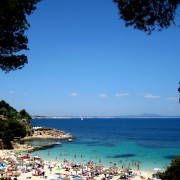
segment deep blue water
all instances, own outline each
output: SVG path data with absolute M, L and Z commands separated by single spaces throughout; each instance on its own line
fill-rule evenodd
M 57 157 L 61 160 L 65 157 L 60 157 L 63 153 L 66 158 L 72 159 L 75 154 L 80 156 L 80 154 L 87 158 L 92 159 L 98 156 L 99 157 L 104 160 L 104 164 L 107 166 L 110 160 L 123 160 L 127 162 L 127 157 L 130 161 L 136 159 L 143 162 L 142 167 L 146 169 L 151 170 L 155 167 L 159 167 L 163 169 L 163 167 L 169 164 L 171 159 L 177 156 L 180 156 L 180 119 L 170 118 L 157 119 L 153 118 L 134 118 L 130 119 L 126 118 L 125 119 L 119 118 L 84 118 L 83 122 L 80 118 L 74 118 L 72 119 L 35 119 L 30 122 L 35 126 L 40 126 L 51 127 L 68 132 L 77 137 L 71 144 L 63 141 L 63 147 L 56 147 L 52 149 L 50 155 L 48 151 L 49 159 Z M 47 158 L 47 149 L 39 152 Z
M 140 118 L 134 119 L 136 118 L 128 119 L 129 118 L 124 119 L 112 118 L 111 119 L 107 118 L 86 119 L 82 120 L 73 118 L 75 119 L 35 119 L 30 122 L 35 126 L 43 126 L 56 128 L 62 130 L 69 132 L 74 136 L 78 137 L 78 139 L 92 139 L 96 140 L 96 146 L 99 142 L 99 145 L 108 145 L 110 146 L 125 141 L 129 141 L 134 142 L 140 145 L 145 147 L 156 148 L 180 148 L 180 119 L 176 119 L 174 118 L 170 119 L 164 118 L 160 119 L 159 117 L 158 119 L 152 118 L 153 119 L 148 118 L 144 119 Z

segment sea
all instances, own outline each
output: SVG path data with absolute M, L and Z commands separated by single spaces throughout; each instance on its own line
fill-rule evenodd
M 169 164 L 170 165 L 172 159 L 180 155 L 180 118 L 82 118 L 47 118 L 43 119 L 35 119 L 31 120 L 32 126 L 40 126 L 54 128 L 65 131 L 72 134 L 75 138 L 72 142 L 67 142 L 67 140 L 62 140 L 61 145 L 57 145 L 51 148 L 33 152 L 32 155 L 38 155 L 47 160 L 52 160 L 62 162 L 66 159 L 70 162 L 86 164 L 88 161 L 92 161 L 97 165 L 102 165 L 106 167 L 112 166 L 115 164 L 120 167 L 129 167 L 137 170 L 137 163 L 139 166 L 140 170 L 154 171 L 155 168 L 159 168 L 163 172 Z M 51 140 L 35 141 L 26 142 L 35 145 L 53 142 Z

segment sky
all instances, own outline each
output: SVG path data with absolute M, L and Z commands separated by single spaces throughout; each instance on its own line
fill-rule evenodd
M 28 19 L 31 26 L 29 30 L 26 32 L 29 40 L 28 46 L 30 50 L 24 52 L 28 57 L 28 64 L 21 70 L 13 71 L 7 74 L 0 72 L 0 99 L 5 101 L 19 111 L 25 109 L 32 115 L 59 116 L 113 116 L 149 114 L 158 114 L 172 116 L 180 116 L 180 105 L 178 101 L 179 95 L 178 90 L 180 78 L 180 28 L 173 26 L 161 32 L 153 32 L 150 36 L 144 33 L 131 27 L 125 27 L 124 22 L 120 19 L 117 5 L 110 0 L 67 0 L 44 0 L 38 4 L 37 9 Z

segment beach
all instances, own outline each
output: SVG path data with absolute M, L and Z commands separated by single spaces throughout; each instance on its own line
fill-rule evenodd
M 92 162 L 86 162 L 85 164 L 73 163 L 67 160 L 62 161 L 64 162 L 56 161 L 51 161 L 43 159 L 39 156 L 30 156 L 29 158 L 25 157 L 26 155 L 18 154 L 21 152 L 18 150 L 0 150 L 1 163 L 4 162 L 4 170 L 1 169 L 0 173 L 2 177 L 8 177 L 13 179 L 15 177 L 20 180 L 29 179 L 34 179 L 34 180 L 43 178 L 48 179 L 62 179 L 66 180 L 71 179 L 95 179 L 100 180 L 106 178 L 106 179 L 110 178 L 114 180 L 119 179 L 124 176 L 129 177 L 129 179 L 133 178 L 134 180 L 147 179 L 151 179 L 153 172 L 147 171 L 139 171 L 131 169 L 118 167 L 115 163 L 112 167 L 105 167 L 98 165 L 96 165 Z

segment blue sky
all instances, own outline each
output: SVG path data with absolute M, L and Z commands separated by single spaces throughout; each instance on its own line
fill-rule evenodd
M 162 32 L 155 32 L 149 36 L 143 32 L 130 28 L 125 28 L 124 23 L 119 17 L 117 6 L 110 0 L 93 0 L 89 1 L 85 0 L 60 0 L 43 0 L 38 6 L 37 10 L 28 18 L 31 26 L 27 33 L 29 40 L 29 51 L 25 52 L 29 59 L 29 63 L 21 70 L 14 71 L 7 74 L 0 72 L 0 98 L 6 101 L 11 105 L 18 110 L 25 109 L 32 115 L 78 116 L 107 116 L 130 115 L 137 115 L 145 113 L 153 113 L 165 115 L 180 115 L 180 105 L 178 102 L 178 83 L 180 80 L 180 73 L 179 69 L 180 65 L 180 29 L 174 26 Z

